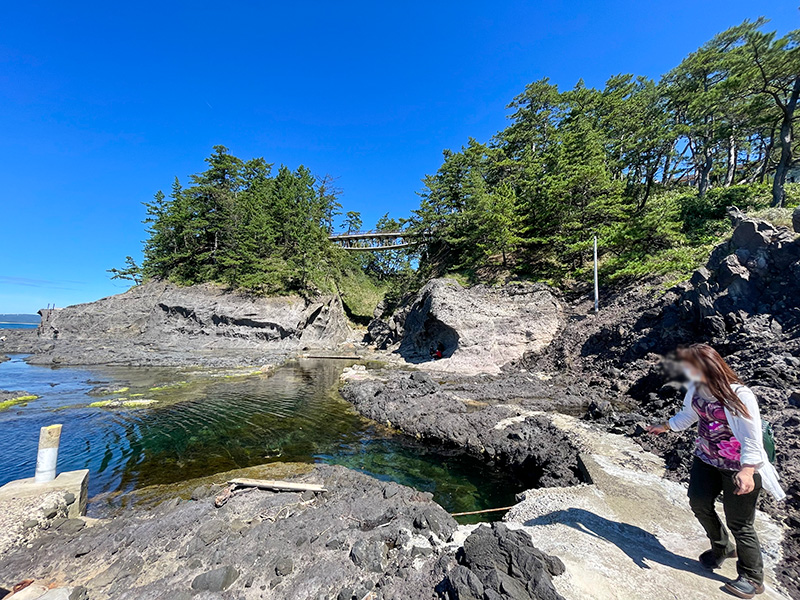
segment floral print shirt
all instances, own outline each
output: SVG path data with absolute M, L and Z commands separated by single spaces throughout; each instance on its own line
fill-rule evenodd
M 741 444 L 734 436 L 728 423 L 723 404 L 714 398 L 708 399 L 695 392 L 692 401 L 692 407 L 698 415 L 698 435 L 695 446 L 695 455 L 706 463 L 719 469 L 737 471 L 741 469 Z

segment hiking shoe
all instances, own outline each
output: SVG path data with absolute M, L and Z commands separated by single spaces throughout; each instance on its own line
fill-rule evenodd
M 710 570 L 714 570 L 720 568 L 727 558 L 734 558 L 738 557 L 735 549 L 730 552 L 720 557 L 716 556 L 713 550 L 707 550 L 699 556 L 699 561 L 703 567 Z
M 743 576 L 739 576 L 735 581 L 730 581 L 725 584 L 724 589 L 730 593 L 740 598 L 750 599 L 758 594 L 762 594 L 765 590 L 763 584 L 757 583 Z

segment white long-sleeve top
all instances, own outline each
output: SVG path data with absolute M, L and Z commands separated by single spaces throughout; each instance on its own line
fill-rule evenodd
M 756 396 L 750 389 L 743 385 L 733 384 L 732 388 L 747 409 L 749 416 L 737 415 L 725 407 L 725 413 L 728 423 L 734 436 L 741 446 L 741 464 L 754 467 L 757 472 L 761 475 L 763 488 L 769 492 L 776 500 L 783 500 L 786 495 L 779 482 L 778 472 L 770 462 L 763 444 L 763 436 L 762 423 Z M 680 431 L 692 426 L 699 420 L 698 415 L 692 406 L 692 402 L 696 389 L 695 384 L 690 382 L 685 396 L 682 410 L 669 420 L 670 429 Z

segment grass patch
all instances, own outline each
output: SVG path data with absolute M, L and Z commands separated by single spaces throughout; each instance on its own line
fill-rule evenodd
M 149 388 L 148 392 L 157 392 L 176 388 L 184 386 L 190 384 L 187 380 L 174 383 L 166 384 L 162 386 L 157 386 Z
M 341 279 L 337 282 L 342 303 L 349 318 L 356 323 L 366 325 L 373 317 L 374 311 L 379 302 L 383 299 L 386 292 L 385 286 L 379 284 L 361 271 L 348 271 L 342 275 Z
M 129 399 L 122 397 L 108 400 L 103 400 L 91 403 L 88 407 L 99 408 L 139 408 L 157 403 L 156 401 L 151 399 Z

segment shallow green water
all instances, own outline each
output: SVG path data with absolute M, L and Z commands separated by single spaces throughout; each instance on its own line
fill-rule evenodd
M 42 397 L 28 404 L 0 412 L 0 483 L 33 475 L 39 427 L 57 422 L 64 424 L 58 470 L 90 468 L 90 497 L 99 497 L 153 485 L 174 483 L 229 470 L 277 461 L 339 464 L 433 493 L 436 500 L 453 513 L 509 505 L 520 486 L 515 480 L 462 453 L 427 447 L 409 437 L 395 433 L 361 417 L 336 392 L 342 361 L 302 361 L 282 366 L 270 375 L 242 375 L 237 372 L 217 372 L 143 368 L 89 370 L 70 368 L 52 369 L 27 365 L 19 356 L 0 365 L 0 389 L 25 390 Z M 98 406 L 108 401 L 141 403 L 150 399 L 156 403 L 135 408 Z M 87 394 L 96 384 L 107 384 L 115 392 L 96 397 Z M 102 509 L 96 501 L 94 511 Z

